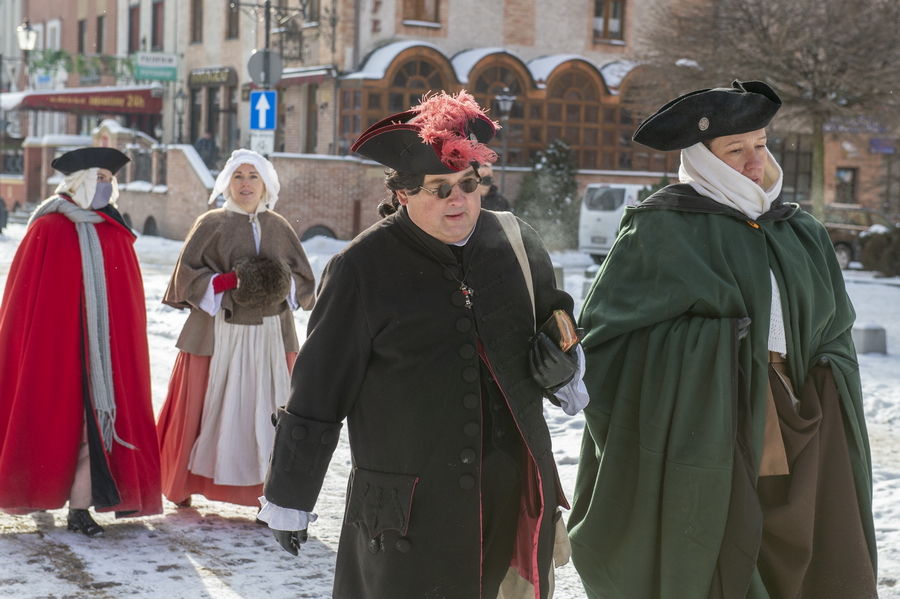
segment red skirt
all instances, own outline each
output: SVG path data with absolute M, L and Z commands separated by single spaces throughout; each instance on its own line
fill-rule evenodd
M 246 506 L 259 506 L 258 498 L 263 494 L 263 484 L 247 486 L 218 485 L 210 478 L 195 475 L 188 470 L 191 453 L 199 434 L 212 356 L 200 356 L 180 351 L 175 361 L 166 399 L 158 419 L 157 426 L 161 455 L 162 490 L 165 497 L 173 502 L 181 502 L 194 494 L 202 495 L 208 499 Z M 286 352 L 288 370 L 292 369 L 297 353 Z

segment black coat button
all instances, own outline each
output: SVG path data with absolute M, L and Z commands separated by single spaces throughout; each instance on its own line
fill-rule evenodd
M 460 457 L 461 461 L 465 464 L 471 464 L 476 462 L 477 456 L 476 452 L 470 448 L 466 448 L 460 453 Z
M 474 394 L 466 394 L 463 399 L 464 406 L 468 409 L 474 409 L 478 407 L 480 402 L 478 395 Z
M 320 441 L 324 445 L 330 444 L 334 438 L 334 431 L 326 430 L 322 434 Z
M 464 475 L 460 477 L 459 482 L 460 487 L 467 490 L 473 488 L 475 484 L 475 479 L 470 475 Z
M 451 294 L 450 299 L 451 303 L 455 306 L 460 307 L 464 305 L 465 299 L 462 293 L 458 289 Z
M 377 538 L 375 539 L 370 539 L 367 546 L 369 552 L 373 554 L 379 553 L 378 552 L 379 548 L 379 544 Z
M 456 327 L 458 331 L 463 333 L 467 332 L 471 329 L 472 325 L 471 320 L 467 317 L 462 317 L 457 320 Z
M 475 422 L 470 422 L 464 425 L 464 432 L 466 436 L 473 437 L 477 436 L 480 432 L 480 427 L 479 423 Z
M 411 543 L 406 538 L 402 538 L 397 541 L 396 546 L 397 550 L 402 553 L 406 553 L 410 551 L 411 547 Z
M 477 368 L 469 366 L 464 369 L 462 375 L 463 380 L 470 383 L 475 382 L 478 378 L 479 372 Z
M 459 349 L 459 353 L 460 357 L 467 360 L 473 358 L 475 354 L 475 347 L 471 344 L 466 343 L 462 345 Z
M 301 440 L 307 438 L 308 432 L 306 428 L 302 426 L 295 426 L 291 433 L 292 437 L 297 440 Z

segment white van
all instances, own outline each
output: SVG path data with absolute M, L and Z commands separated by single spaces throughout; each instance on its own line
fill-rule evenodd
M 640 201 L 639 194 L 645 186 L 634 184 L 589 184 L 585 190 L 581 206 L 579 226 L 579 250 L 591 255 L 598 265 L 606 257 L 616 237 L 620 222 L 626 206 L 636 205 Z

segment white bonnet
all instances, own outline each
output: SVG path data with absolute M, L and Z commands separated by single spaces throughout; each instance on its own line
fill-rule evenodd
M 226 199 L 231 199 L 230 182 L 235 171 L 241 164 L 249 164 L 255 166 L 257 171 L 260 175 L 265 186 L 265 195 L 261 202 L 269 209 L 273 209 L 278 199 L 280 188 L 280 183 L 275 169 L 271 162 L 261 155 L 251 150 L 239 149 L 234 151 L 218 175 L 208 203 L 214 203 L 221 193 Z

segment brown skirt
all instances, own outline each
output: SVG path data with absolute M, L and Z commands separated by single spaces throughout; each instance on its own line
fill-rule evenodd
M 757 488 L 763 513 L 763 536 L 758 561 L 760 574 L 772 599 L 876 599 L 877 593 L 872 563 L 862 526 L 843 422 L 840 400 L 830 366 L 826 364 L 813 367 L 798 398 L 799 407 L 792 400 L 793 394 L 784 361 L 777 356 L 769 368 L 769 381 L 780 426 L 789 474 L 759 477 Z

